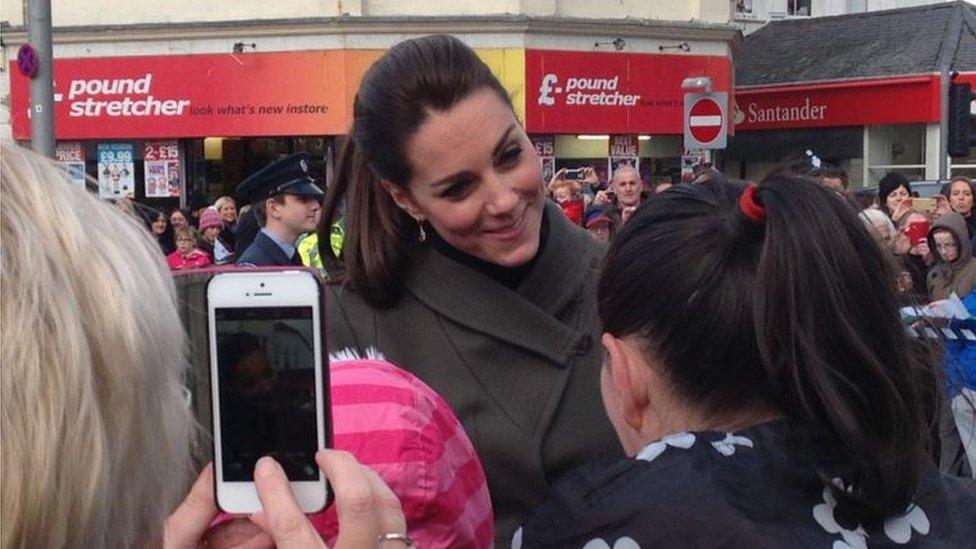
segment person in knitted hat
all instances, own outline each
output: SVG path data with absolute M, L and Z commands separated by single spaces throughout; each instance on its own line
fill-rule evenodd
M 199 228 L 201 236 L 199 246 L 210 254 L 213 258 L 216 265 L 225 264 L 234 262 L 234 254 L 233 247 L 224 241 L 222 237 L 222 232 L 224 228 L 224 222 L 221 218 L 220 213 L 214 208 L 205 208 L 200 215 Z
M 587 230 L 597 241 L 604 242 L 609 242 L 613 235 L 614 231 L 614 224 L 610 217 L 598 210 L 594 210 L 587 218 L 585 222 L 585 226 Z

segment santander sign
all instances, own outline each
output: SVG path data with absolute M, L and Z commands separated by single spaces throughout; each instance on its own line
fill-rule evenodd
M 801 122 L 825 120 L 828 108 L 826 104 L 812 104 L 810 97 L 805 97 L 801 104 L 766 106 L 761 106 L 754 102 L 748 102 L 744 120 L 750 124 L 789 122 Z

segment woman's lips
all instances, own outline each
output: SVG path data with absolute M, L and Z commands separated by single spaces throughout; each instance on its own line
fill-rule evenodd
M 500 240 L 511 240 L 519 238 L 524 231 L 527 209 L 526 208 L 516 222 L 498 229 L 484 231 L 491 236 Z

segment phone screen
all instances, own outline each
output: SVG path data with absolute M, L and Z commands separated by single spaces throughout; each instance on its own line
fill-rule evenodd
M 583 179 L 585 169 L 584 171 L 583 167 L 578 169 L 567 169 L 564 173 L 564 179 L 574 181 L 579 181 Z
M 291 481 L 318 481 L 321 475 L 314 460 L 317 444 L 317 422 L 315 388 L 315 361 L 313 339 L 313 308 L 304 306 L 215 308 L 215 316 L 223 477 L 225 481 L 252 481 L 254 465 L 261 456 L 270 455 L 280 463 Z

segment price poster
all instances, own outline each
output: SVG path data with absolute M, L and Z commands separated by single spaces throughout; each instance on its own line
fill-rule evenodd
M 119 198 L 124 197 L 133 198 L 135 185 L 134 176 L 134 162 L 133 145 L 126 143 L 104 143 L 98 145 L 98 172 L 99 192 L 102 197 L 109 198 Z
M 555 140 L 553 135 L 534 135 L 531 139 L 542 167 L 543 175 L 543 181 L 549 184 L 555 173 Z
M 86 180 L 86 173 L 84 151 L 82 142 L 57 142 L 55 150 L 55 159 L 64 166 L 69 176 L 70 181 L 74 184 L 84 188 Z
M 611 177 L 620 168 L 624 166 L 629 166 L 635 169 L 639 169 L 639 140 L 637 135 L 612 135 L 609 140 L 609 167 Z
M 182 184 L 182 173 L 179 143 L 175 141 L 158 141 L 156 142 L 146 142 L 144 148 L 144 161 L 145 193 L 146 197 L 179 197 Z

